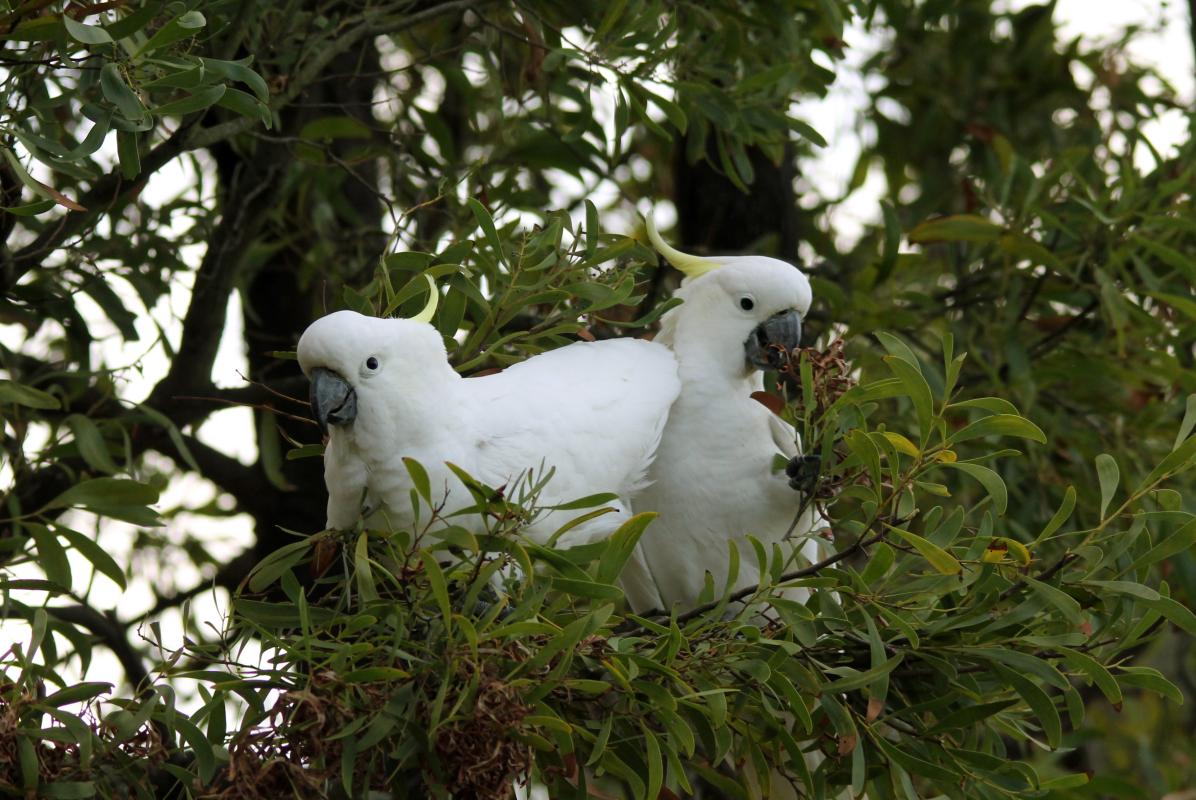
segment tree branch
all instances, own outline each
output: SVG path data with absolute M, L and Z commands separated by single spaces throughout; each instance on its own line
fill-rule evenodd
M 853 556 L 869 546 L 885 538 L 885 532 L 879 532 L 867 537 L 862 537 L 853 544 L 826 558 L 809 566 L 786 573 L 773 585 L 778 585 L 784 582 L 814 575 L 823 569 Z M 683 624 L 716 608 L 725 601 L 719 599 L 696 607 L 676 617 L 677 624 Z M 748 597 L 766 588 L 766 584 L 762 583 L 736 591 L 726 598 L 726 602 L 735 602 Z M 649 612 L 646 616 L 655 616 L 666 622 L 669 616 L 663 612 Z M 641 627 L 635 624 L 630 627 Z
M 98 638 L 102 644 L 116 655 L 122 666 L 130 683 L 135 690 L 146 688 L 150 685 L 150 679 L 141 654 L 131 645 L 127 637 L 127 627 L 118 621 L 112 613 L 103 614 L 88 605 L 75 605 L 71 606 L 47 606 L 47 612 L 65 622 L 84 628 Z

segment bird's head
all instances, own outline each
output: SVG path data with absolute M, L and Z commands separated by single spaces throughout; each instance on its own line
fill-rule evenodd
M 663 335 L 668 344 L 678 345 L 676 327 L 686 321 L 695 326 L 684 334 L 693 338 L 700 328 L 702 340 L 742 344 L 744 370 L 778 368 L 784 356 L 777 348 L 787 352 L 799 346 L 802 323 L 812 303 L 812 292 L 808 278 L 792 265 L 777 259 L 761 256 L 729 256 L 706 258 L 681 253 L 663 241 L 649 218 L 648 233 L 658 251 L 687 276 L 677 294 L 685 303 L 665 316 Z
M 352 310 L 338 311 L 316 320 L 303 333 L 297 347 L 298 364 L 310 381 L 310 402 L 313 414 L 323 433 L 327 436 L 330 426 L 346 426 L 357 420 L 360 405 L 371 407 L 370 398 L 377 396 L 393 397 L 404 390 L 405 386 L 447 369 L 447 357 L 442 337 L 429 322 L 439 296 L 432 285 L 428 305 L 412 319 L 368 317 Z

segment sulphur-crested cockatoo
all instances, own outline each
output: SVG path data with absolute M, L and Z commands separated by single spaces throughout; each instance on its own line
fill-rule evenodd
M 806 511 L 786 541 L 802 498 L 786 471 L 774 471 L 774 459 L 780 453 L 800 465 L 796 431 L 750 395 L 762 388 L 762 370 L 768 368 L 772 344 L 788 350 L 798 346 L 802 320 L 812 305 L 809 280 L 790 264 L 773 258 L 754 256 L 700 258 L 682 253 L 664 243 L 649 217 L 647 230 L 655 248 L 687 276 L 675 294 L 684 303 L 666 313 L 655 341 L 670 348 L 677 357 L 683 390 L 672 408 L 646 486 L 634 501 L 635 510 L 660 513 L 640 539 L 638 556 L 651 575 L 659 595 L 643 594 L 625 586 L 632 607 L 640 612 L 657 605 L 693 607 L 704 587 L 708 572 L 720 590 L 729 572 L 728 540 L 735 542 L 741 557 L 735 590 L 760 583 L 754 551 L 745 537 L 750 534 L 766 544 L 779 543 L 788 557 L 798 547 L 807 560 L 817 560 L 818 546 L 810 535 L 822 523 L 814 511 Z
M 610 504 L 615 510 L 574 528 L 560 542 L 566 546 L 611 533 L 629 514 L 629 498 L 642 484 L 679 386 L 675 358 L 667 349 L 650 342 L 629 339 L 577 343 L 530 358 L 499 373 L 463 379 L 449 364 L 442 336 L 430 323 L 437 294 L 432 290 L 428 306 L 416 318 L 373 318 L 348 310 L 328 314 L 308 327 L 298 343 L 298 361 L 310 381 L 311 406 L 317 421 L 328 436 L 325 457 L 328 529 L 351 529 L 363 514 L 363 503 L 396 528 L 414 523 L 410 491 L 414 487 L 403 457 L 417 460 L 429 474 L 433 503 L 446 499 L 442 514 L 472 505 L 474 499 L 445 463 L 450 462 L 490 487 L 512 486 L 530 471 L 556 470 L 537 500 L 542 508 L 597 493 L 614 492 L 620 499 Z M 559 511 L 539 515 L 524 532 L 542 544 L 575 512 Z M 455 517 L 452 522 L 469 526 L 477 515 Z

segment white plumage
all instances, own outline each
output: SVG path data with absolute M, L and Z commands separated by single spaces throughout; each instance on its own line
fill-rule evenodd
M 630 496 L 640 489 L 659 441 L 669 408 L 680 389 L 675 359 L 665 347 L 641 340 L 616 340 L 574 344 L 533 357 L 502 372 L 484 377 L 463 378 L 450 367 L 442 337 L 430 324 L 414 320 L 373 318 L 342 310 L 315 321 L 304 333 L 297 347 L 300 366 L 313 382 L 313 406 L 320 405 L 330 426 L 324 473 L 329 494 L 327 526 L 338 530 L 352 527 L 361 515 L 363 495 L 395 526 L 412 525 L 411 480 L 401 458 L 415 458 L 429 474 L 434 502 L 446 496 L 445 514 L 472 504 L 472 497 L 444 462 L 451 462 L 493 488 L 512 484 L 529 470 L 556 469 L 538 502 L 545 507 L 601 492 L 615 492 L 621 500 L 610 504 L 618 512 L 605 514 L 570 531 L 561 544 L 574 544 L 611 532 L 628 517 Z M 525 532 L 541 543 L 577 512 L 554 512 L 538 517 Z M 475 516 L 455 517 L 456 524 L 478 524 Z M 334 399 L 317 401 L 317 385 Z
M 659 516 L 640 540 L 639 558 L 652 577 L 658 596 L 625 586 L 632 607 L 640 611 L 656 606 L 694 606 L 709 572 L 720 589 L 729 571 L 728 540 L 735 542 L 742 558 L 735 590 L 759 583 L 755 557 L 745 535 L 751 534 L 766 544 L 779 543 L 787 554 L 798 547 L 807 560 L 817 560 L 818 546 L 809 535 L 821 523 L 813 511 L 807 511 L 794 530 L 795 539 L 783 541 L 801 501 L 784 472 L 774 470 L 775 455 L 797 456 L 798 448 L 794 429 L 750 396 L 763 387 L 759 359 L 770 343 L 766 333 L 785 331 L 787 349 L 797 345 L 793 329 L 809 310 L 812 296 L 808 280 L 795 267 L 775 259 L 754 256 L 698 259 L 667 248 L 649 225 L 653 241 L 672 261 L 690 274 L 676 293 L 685 302 L 665 315 L 658 341 L 672 349 L 678 360 L 683 390 L 670 413 L 656 457 L 649 471 L 649 486 L 635 498 L 635 511 L 657 511 Z

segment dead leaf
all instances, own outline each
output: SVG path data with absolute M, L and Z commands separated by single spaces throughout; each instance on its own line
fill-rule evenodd
M 883 711 L 885 703 L 882 699 L 875 697 L 871 697 L 868 702 L 866 714 L 866 721 L 871 722 L 875 721 Z
M 857 744 L 857 736 L 853 735 L 848 736 L 842 736 L 838 737 L 838 756 L 844 756 L 850 754 L 855 748 Z
M 755 391 L 749 396 L 753 399 L 760 403 L 773 413 L 779 416 L 784 407 L 784 401 L 778 395 L 763 391 Z

